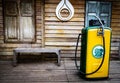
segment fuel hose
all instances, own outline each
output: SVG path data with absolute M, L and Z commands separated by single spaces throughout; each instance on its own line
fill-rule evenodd
M 88 73 L 83 72 L 80 70 L 80 66 L 78 66 L 77 61 L 77 53 L 78 47 L 80 36 L 84 35 L 83 34 L 79 34 L 77 40 L 75 52 L 75 64 L 78 71 L 79 69 L 79 73 L 83 75 L 90 75 L 96 73 L 102 66 L 104 62 L 105 54 L 105 40 L 104 35 L 102 35 L 103 43 L 103 50 L 104 48 L 103 56 L 102 60 L 99 66 L 95 71 Z

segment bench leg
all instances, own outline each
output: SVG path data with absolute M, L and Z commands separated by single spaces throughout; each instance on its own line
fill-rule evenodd
M 58 62 L 58 66 L 62 65 L 61 64 L 61 59 L 60 52 L 61 51 L 57 52 L 58 57 L 58 61 L 56 62 Z
M 17 53 L 15 52 L 13 52 L 13 65 L 14 67 L 17 66 Z

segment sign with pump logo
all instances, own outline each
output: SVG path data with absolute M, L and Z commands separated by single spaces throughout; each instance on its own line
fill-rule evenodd
M 92 53 L 95 58 L 102 58 L 104 53 L 104 49 L 103 46 L 98 45 L 94 47 Z

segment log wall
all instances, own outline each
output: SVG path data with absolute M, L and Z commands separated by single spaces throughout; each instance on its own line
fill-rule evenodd
M 84 27 L 84 23 L 85 9 L 85 1 L 83 0 L 70 0 L 70 1 L 74 8 L 75 12 L 73 18 L 67 22 L 63 22 L 58 19 L 55 14 L 55 10 L 60 1 L 61 0 L 46 0 L 45 3 L 45 37 L 44 35 L 45 41 L 45 47 L 60 48 L 62 49 L 61 54 L 62 52 L 62 57 L 74 57 L 74 53 L 75 49 L 76 41 L 78 34 L 81 33 L 81 29 Z M 63 15 L 65 15 L 64 13 Z
M 62 49 L 61 54 L 62 52 L 62 57 L 74 57 L 74 53 L 75 49 L 76 41 L 78 34 L 81 33 L 81 29 L 84 28 L 85 22 L 85 0 L 69 0 L 74 7 L 75 9 L 75 13 L 73 17 L 70 21 L 66 22 L 63 22 L 58 19 L 55 14 L 55 11 L 56 7 L 60 1 L 61 0 L 36 0 L 35 7 L 36 14 L 35 12 L 36 18 L 35 17 L 36 23 L 36 29 L 35 37 L 36 41 L 33 43 L 6 43 L 4 42 L 4 38 L 5 32 L 4 34 L 3 17 L 3 13 L 2 0 L 0 0 L 0 58 L 4 57 L 6 58 L 6 55 L 13 55 L 13 49 L 19 47 L 33 47 L 31 48 L 38 47 L 55 48 L 60 48 Z M 118 49 L 119 50 L 120 32 L 120 0 L 108 0 L 112 2 L 112 8 L 111 25 L 112 30 L 111 53 L 111 57 L 118 58 L 119 53 Z M 7 56 L 7 57 L 11 57 L 12 56 Z
M 62 49 L 62 56 L 65 57 L 74 57 L 74 52 L 76 41 L 77 36 L 80 32 L 81 34 L 81 30 L 84 26 L 85 16 L 85 0 L 70 0 L 70 1 L 73 5 L 75 9 L 75 13 L 73 18 L 68 22 L 62 22 L 56 17 L 55 13 L 55 9 L 57 5 L 60 1 L 61 0 L 46 0 L 45 3 L 45 33 L 44 32 L 45 38 L 44 36 L 45 42 L 44 40 L 45 44 L 45 47 L 60 48 Z M 119 48 L 118 50 L 118 46 L 120 39 L 120 28 L 119 30 L 120 24 L 120 11 L 119 13 L 120 9 L 120 1 L 118 0 L 109 0 L 107 1 L 111 1 L 112 5 L 112 9 L 111 24 L 112 31 L 111 52 L 111 57 L 118 58 L 118 54 L 119 54 L 118 52 Z M 105 1 L 107 0 L 102 0 Z
M 112 38 L 111 51 L 112 49 L 111 53 L 111 57 L 118 58 L 119 56 L 118 57 L 119 53 L 119 49 L 120 35 L 120 0 L 111 0 L 112 4 L 112 13 L 111 22 L 112 34 Z

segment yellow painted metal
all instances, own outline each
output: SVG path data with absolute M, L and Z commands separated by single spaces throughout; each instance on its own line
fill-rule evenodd
M 98 45 L 99 46 L 103 46 L 103 40 L 102 36 L 98 36 L 97 33 L 98 33 L 98 29 L 89 29 L 87 35 L 87 39 L 88 37 L 87 42 L 87 49 L 86 64 L 86 73 L 90 73 L 96 70 L 99 66 L 100 65 L 103 58 L 102 57 L 100 58 L 95 58 L 93 55 L 93 48 Z M 103 78 L 108 77 L 109 67 L 109 58 L 110 48 L 111 30 L 107 29 L 104 29 L 105 44 L 105 55 L 104 62 L 101 68 L 95 73 L 90 75 L 86 75 L 86 78 Z

